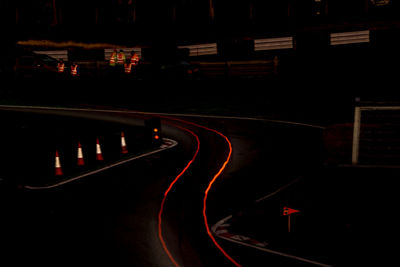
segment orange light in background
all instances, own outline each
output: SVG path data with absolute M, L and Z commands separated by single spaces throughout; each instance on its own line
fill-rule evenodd
M 156 135 L 155 134 L 154 139 L 158 140 L 160 138 L 158 137 L 160 136 Z
M 158 128 L 154 128 L 153 131 L 156 133 L 159 131 Z

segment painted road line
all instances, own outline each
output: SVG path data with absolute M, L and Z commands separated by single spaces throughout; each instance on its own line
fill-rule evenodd
M 313 128 L 324 129 L 325 127 L 310 124 L 278 120 L 258 118 L 242 117 L 218 116 L 209 115 L 193 114 L 162 113 L 149 112 L 131 111 L 127 110 L 97 109 L 69 108 L 38 107 L 36 106 L 14 106 L 0 105 L 0 108 L 13 110 L 18 109 L 25 109 L 29 108 L 39 110 L 41 109 L 48 110 L 79 111 L 90 112 L 119 113 L 128 114 L 155 115 L 160 116 L 170 116 L 193 117 L 206 118 L 231 119 L 261 121 L 279 123 L 302 126 L 311 127 Z M 206 227 L 207 233 L 215 245 L 224 255 L 228 259 L 237 266 L 241 266 L 231 257 L 225 251 L 218 243 L 215 239 L 212 233 L 208 224 L 208 220 L 206 214 L 206 205 L 208 193 L 216 179 L 217 179 L 225 168 L 230 159 L 232 152 L 232 146 L 229 140 L 226 136 L 221 133 L 217 131 L 198 124 L 174 118 L 168 118 L 171 119 L 181 121 L 188 124 L 211 131 L 221 136 L 228 143 L 229 147 L 229 151 L 228 156 L 226 160 L 223 164 L 221 168 L 213 178 L 209 184 L 205 192 L 205 196 L 203 202 L 203 212 L 204 222 Z
M 224 239 L 228 241 L 242 245 L 256 249 L 273 254 L 277 255 L 296 260 L 323 267 L 332 267 L 332 265 L 330 265 L 311 260 L 296 256 L 281 252 L 278 251 L 265 248 L 255 245 L 248 243 L 243 242 L 239 240 L 236 240 L 230 237 L 226 237 L 222 235 L 223 236 L 218 236 L 222 239 Z
M 209 118 L 216 119 L 223 119 L 240 120 L 261 121 L 268 122 L 272 122 L 286 124 L 302 126 L 310 127 L 312 128 L 325 129 L 325 127 L 318 125 L 308 124 L 306 123 L 294 122 L 282 120 L 278 120 L 262 118 L 249 117 L 233 116 L 210 115 L 198 114 L 194 114 L 172 113 L 161 113 L 147 112 L 143 112 L 137 111 L 139 112 L 135 112 L 135 113 L 147 115 L 155 115 L 166 116 L 187 117 Z
M 302 126 L 321 129 L 325 129 L 325 127 L 318 125 L 309 124 L 305 123 L 280 120 L 261 118 L 250 117 L 232 116 L 209 115 L 199 114 L 170 113 L 149 112 L 128 110 L 108 109 L 100 109 L 78 108 L 50 107 L 40 106 L 36 106 L 4 105 L 0 105 L 0 109 L 34 109 L 41 110 L 39 109 L 48 110 L 73 111 L 96 112 L 122 113 L 132 114 L 151 115 L 165 116 L 186 117 L 208 118 L 217 119 L 222 119 L 243 120 L 258 121 L 271 122 L 285 124 Z
M 222 219 L 215 224 L 211 227 L 212 231 L 215 233 L 217 228 L 223 225 L 227 225 L 227 223 L 226 222 L 232 218 L 232 215 L 230 215 Z M 228 225 L 230 225 L 229 223 Z
M 230 224 L 226 222 L 233 217 L 231 215 L 221 220 L 216 224 L 212 227 L 212 232 L 217 236 L 222 238 L 223 237 L 228 240 L 229 239 L 235 240 L 241 242 L 239 243 L 243 243 L 253 245 L 257 247 L 265 247 L 269 244 L 266 242 L 261 242 L 253 238 L 248 237 L 241 235 L 234 234 L 229 232 L 229 230 Z
M 229 152 L 227 158 L 220 169 L 214 176 L 205 192 L 205 196 L 203 202 L 203 215 L 207 233 L 212 240 L 216 247 L 222 252 L 224 256 L 237 266 L 241 266 L 232 258 L 231 258 L 217 242 L 211 232 L 209 227 L 207 218 L 206 213 L 206 205 L 207 197 L 208 193 L 216 179 L 217 179 L 225 168 L 230 159 L 232 152 L 232 146 L 228 138 L 221 133 L 213 129 L 208 128 L 204 126 L 174 118 L 168 118 L 175 120 L 183 122 L 187 124 L 195 125 L 197 127 L 202 128 L 215 133 L 219 135 L 225 139 L 229 146 Z M 110 110 L 88 109 L 66 108 L 37 107 L 31 106 L 10 106 L 0 105 L 0 109 L 16 110 L 20 109 L 45 110 L 72 111 L 97 112 L 111 113 L 134 114 L 141 114 L 162 116 L 167 115 L 169 116 L 169 114 L 163 113 L 151 113 L 131 111 Z M 163 246 L 166 252 L 175 266 L 179 266 L 175 259 L 173 258 L 166 245 L 162 237 L 161 220 L 162 210 L 164 209 L 161 208 L 159 215 L 159 236 Z M 166 196 L 173 185 L 179 178 L 179 175 L 170 186 L 166 192 L 162 203 L 162 207 L 163 207 L 166 197 Z M 184 173 L 187 169 L 193 161 L 192 160 L 188 166 L 183 170 Z M 70 179 L 71 181 L 83 177 L 75 177 L 74 179 Z M 64 184 L 63 182 L 59 184 Z
M 262 201 L 273 196 L 274 195 L 280 192 L 297 182 L 303 177 L 301 176 L 297 178 L 279 188 L 273 192 L 256 200 L 255 202 L 257 203 Z M 212 229 L 216 229 L 224 224 L 226 224 L 226 222 L 232 218 L 232 215 L 230 215 L 222 219 L 213 225 Z M 215 230 L 212 231 L 215 232 Z
M 207 212 L 207 201 L 208 195 L 214 183 L 220 176 L 225 169 L 231 158 L 232 152 L 232 145 L 228 138 L 225 135 L 218 131 L 199 124 L 175 118 L 169 118 L 171 119 L 185 123 L 196 127 L 201 128 L 214 133 L 218 135 L 224 139 L 228 146 L 228 150 L 227 157 L 218 171 L 214 176 L 209 183 L 207 188 L 204 193 L 203 204 L 203 216 L 204 222 L 208 236 L 214 244 L 217 249 L 232 263 L 237 267 L 241 267 L 241 265 L 227 253 L 217 241 L 214 236 L 212 232 L 208 223 Z
M 271 193 L 256 200 L 255 202 L 258 203 L 266 199 L 271 197 L 287 188 L 295 183 L 296 183 L 303 177 L 301 176 L 293 180 L 287 184 L 279 188 L 275 191 Z
M 171 148 L 176 146 L 178 143 L 177 141 L 165 138 L 162 140 L 169 144 L 169 146 L 166 145 L 156 150 L 151 151 L 140 155 L 134 156 L 130 158 L 111 164 L 93 171 L 88 172 L 81 175 L 77 176 L 71 178 L 51 185 L 43 186 L 33 186 L 25 185 L 24 188 L 33 190 L 44 189 L 48 189 L 58 187 L 63 185 L 83 178 L 92 175 L 96 174 L 114 167 L 120 165 L 124 164 L 128 162 L 142 158 Z
M 285 253 L 270 249 L 266 248 L 268 243 L 255 240 L 248 237 L 244 237 L 240 235 L 231 234 L 227 228 L 227 226 L 231 225 L 227 222 L 232 218 L 232 214 L 219 221 L 213 225 L 212 230 L 215 235 L 222 239 L 241 245 L 249 247 L 256 249 L 273 254 L 285 257 L 319 266 L 328 267 L 333 267 L 330 265 L 322 263 L 312 260 Z M 267 195 L 256 200 L 257 203 L 261 201 L 269 198 L 282 191 L 300 180 L 303 176 L 300 176 L 287 184 L 279 188 L 273 192 Z
M 266 248 L 268 245 L 268 243 L 259 241 L 251 238 L 240 235 L 232 234 L 226 229 L 222 230 L 214 225 L 214 232 L 218 237 L 227 241 L 252 248 L 257 249 L 261 251 L 266 252 L 273 254 L 300 261 L 319 266 L 328 267 L 333 267 L 330 265 L 322 263 L 312 260 L 285 253 L 270 249 Z

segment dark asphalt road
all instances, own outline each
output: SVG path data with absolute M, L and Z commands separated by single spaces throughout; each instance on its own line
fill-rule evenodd
M 239 211 L 256 199 L 271 191 L 278 186 L 282 185 L 297 175 L 306 172 L 320 163 L 321 153 L 319 145 L 321 130 L 269 122 L 213 119 L 208 118 L 195 120 L 200 124 L 219 130 L 229 137 L 233 146 L 233 153 L 231 161 L 223 175 L 215 184 L 209 195 L 207 209 L 210 225 L 228 215 Z M 210 161 L 210 155 L 218 159 L 218 154 L 209 153 L 213 151 L 227 151 L 227 144 L 215 143 L 222 140 L 220 136 L 202 129 L 196 129 L 200 136 L 200 141 L 206 153 L 200 149 L 199 160 L 200 168 L 193 173 L 194 178 L 184 180 L 189 186 L 180 184 L 177 188 L 178 195 L 190 188 L 194 188 L 199 191 L 197 199 L 202 198 L 205 190 L 206 182 L 200 178 L 208 175 L 209 170 L 204 170 L 202 161 Z M 238 246 L 234 244 L 218 240 L 226 251 L 240 264 L 244 266 L 261 266 L 271 264 L 275 266 L 299 266 L 298 262 Z M 212 243 L 204 239 L 206 235 L 196 228 L 205 229 L 202 225 L 197 226 L 193 223 L 185 223 L 186 232 L 193 236 L 192 240 L 204 240 L 204 242 L 198 242 L 198 250 L 203 260 L 202 265 L 195 265 L 192 260 L 187 266 L 220 266 L 228 263 L 225 259 L 218 261 L 222 254 L 215 258 L 209 256 L 217 251 L 213 246 L 206 250 L 202 243 Z M 192 194 L 184 193 L 193 197 L 196 193 L 195 189 Z M 199 212 L 197 212 L 197 221 L 200 221 Z M 192 210 L 193 215 L 196 219 L 196 213 Z M 179 190 L 180 185 L 185 189 Z M 199 207 L 201 203 L 197 200 Z M 181 198 L 188 199 L 183 196 Z
M 0 161 L 3 166 L 0 170 L 0 177 L 6 180 L 13 180 L 17 183 L 28 185 L 42 185 L 56 182 L 59 177 L 54 177 L 54 163 L 56 149 L 59 154 L 63 172 L 65 176 L 72 176 L 122 159 L 148 151 L 152 146 L 146 136 L 144 126 L 127 126 L 121 123 L 97 121 L 88 119 L 44 114 L 35 114 L 23 112 L 1 111 L 0 113 L 0 119 L 5 130 L 0 132 L 0 146 L 3 150 L 0 154 Z M 130 148 L 126 154 L 121 155 L 121 135 L 123 131 Z M 85 166 L 77 166 L 77 154 L 78 142 L 82 147 Z M 100 140 L 104 161 L 100 162 L 96 160 L 96 139 Z
M 157 237 L 157 214 L 163 193 L 169 181 L 182 167 L 185 162 L 185 147 L 183 141 L 180 146 L 170 151 L 166 151 L 161 155 L 156 155 L 129 163 L 56 189 L 39 191 L 15 190 L 2 190 L 2 220 L 1 224 L 3 255 L 1 262 L 7 263 L 13 262 L 15 266 L 33 265 L 48 266 L 91 266 L 95 265 L 118 266 L 168 266 L 169 262 Z M 108 121 L 121 122 L 136 126 L 144 123 L 142 116 L 111 116 L 103 114 L 82 114 L 82 112 L 73 112 L 57 111 L 56 114 L 68 114 L 94 118 L 99 117 Z M 180 139 L 185 140 L 186 136 L 182 134 Z
M 111 266 L 171 266 L 170 262 L 163 250 L 157 236 L 157 216 L 164 191 L 192 157 L 195 149 L 195 140 L 188 132 L 175 126 L 184 127 L 196 133 L 200 141 L 200 149 L 197 159 L 176 184 L 167 199 L 163 217 L 163 234 L 171 253 L 182 266 L 232 266 L 215 247 L 207 235 L 201 213 L 205 188 L 227 157 L 228 145 L 217 133 L 180 121 L 163 118 L 163 131 L 165 135 L 179 142 L 178 147 L 146 159 L 135 161 L 83 180 L 57 189 L 39 192 L 19 191 L 10 191 L 2 195 L 2 208 L 3 218 L 1 230 L 5 237 L 1 242 L 5 247 L 3 262 L 13 261 L 17 266 L 31 264 L 45 266 L 90 266 L 99 264 Z M 269 122 L 225 119 L 198 118 L 189 120 L 221 131 L 228 136 L 233 146 L 232 158 L 227 168 L 211 189 L 207 203 L 207 213 L 210 225 L 228 215 L 239 211 L 245 206 L 321 163 L 322 153 L 320 149 L 321 129 Z M 256 266 L 272 264 L 276 266 L 300 266 L 298 262 L 277 256 L 263 253 L 218 240 L 225 250 L 243 266 Z M 102 112 L 71 112 L 76 115 L 135 125 L 144 117 L 135 114 Z M 65 115 L 68 111 L 56 111 Z

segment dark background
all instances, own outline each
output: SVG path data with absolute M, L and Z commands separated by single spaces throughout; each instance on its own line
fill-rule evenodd
M 399 5 L 397 1 L 392 1 L 386 6 L 376 6 L 369 0 L 356 0 L 352 1 L 336 0 L 323 0 L 319 3 L 312 0 L 302 0 L 264 1 L 256 0 L 238 1 L 216 0 L 212 1 L 178 0 L 169 1 L 151 0 L 103 0 L 99 1 L 89 0 L 84 1 L 72 0 L 43 0 L 37 1 L 21 0 L 15 1 L 3 0 L 1 11 L 5 28 L 15 28 L 10 33 L 18 39 L 34 38 L 68 40 L 74 39 L 92 41 L 99 40 L 141 42 L 145 42 L 163 33 L 170 40 L 188 41 L 199 38 L 204 39 L 229 35 L 235 36 L 252 35 L 270 35 L 276 33 L 289 32 L 302 27 L 318 27 L 335 23 L 349 23 L 356 27 L 361 23 L 369 23 L 377 21 L 399 20 Z M 210 9 L 210 3 L 213 3 L 213 13 Z

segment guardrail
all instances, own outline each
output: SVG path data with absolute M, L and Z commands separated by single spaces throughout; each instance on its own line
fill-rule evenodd
M 192 62 L 198 66 L 202 78 L 209 79 L 215 79 L 238 78 L 261 78 L 269 76 L 276 74 L 276 67 L 273 60 L 255 60 L 251 61 L 232 61 L 210 62 L 205 61 L 203 62 Z
M 370 32 L 369 30 L 366 30 L 362 31 L 345 32 L 335 33 L 331 33 L 330 36 L 330 43 L 332 46 L 337 45 L 351 44 L 362 43 L 369 43 L 370 41 Z
M 68 50 L 49 50 L 45 51 L 32 51 L 37 54 L 42 54 L 47 55 L 58 60 L 63 59 L 64 61 L 68 61 Z
M 274 65 L 273 60 L 258 60 L 256 61 L 244 61 L 246 62 L 238 61 L 228 61 L 227 64 L 228 76 L 237 77 L 263 77 L 274 74 Z
M 217 44 L 215 43 L 209 43 L 205 44 L 188 45 L 184 46 L 179 46 L 177 47 L 181 49 L 185 48 L 189 49 L 189 56 L 193 57 L 194 56 L 212 55 L 216 55 L 217 53 Z
M 254 41 L 254 51 L 272 50 L 289 49 L 293 49 L 293 37 L 279 37 L 277 38 L 256 39 Z

